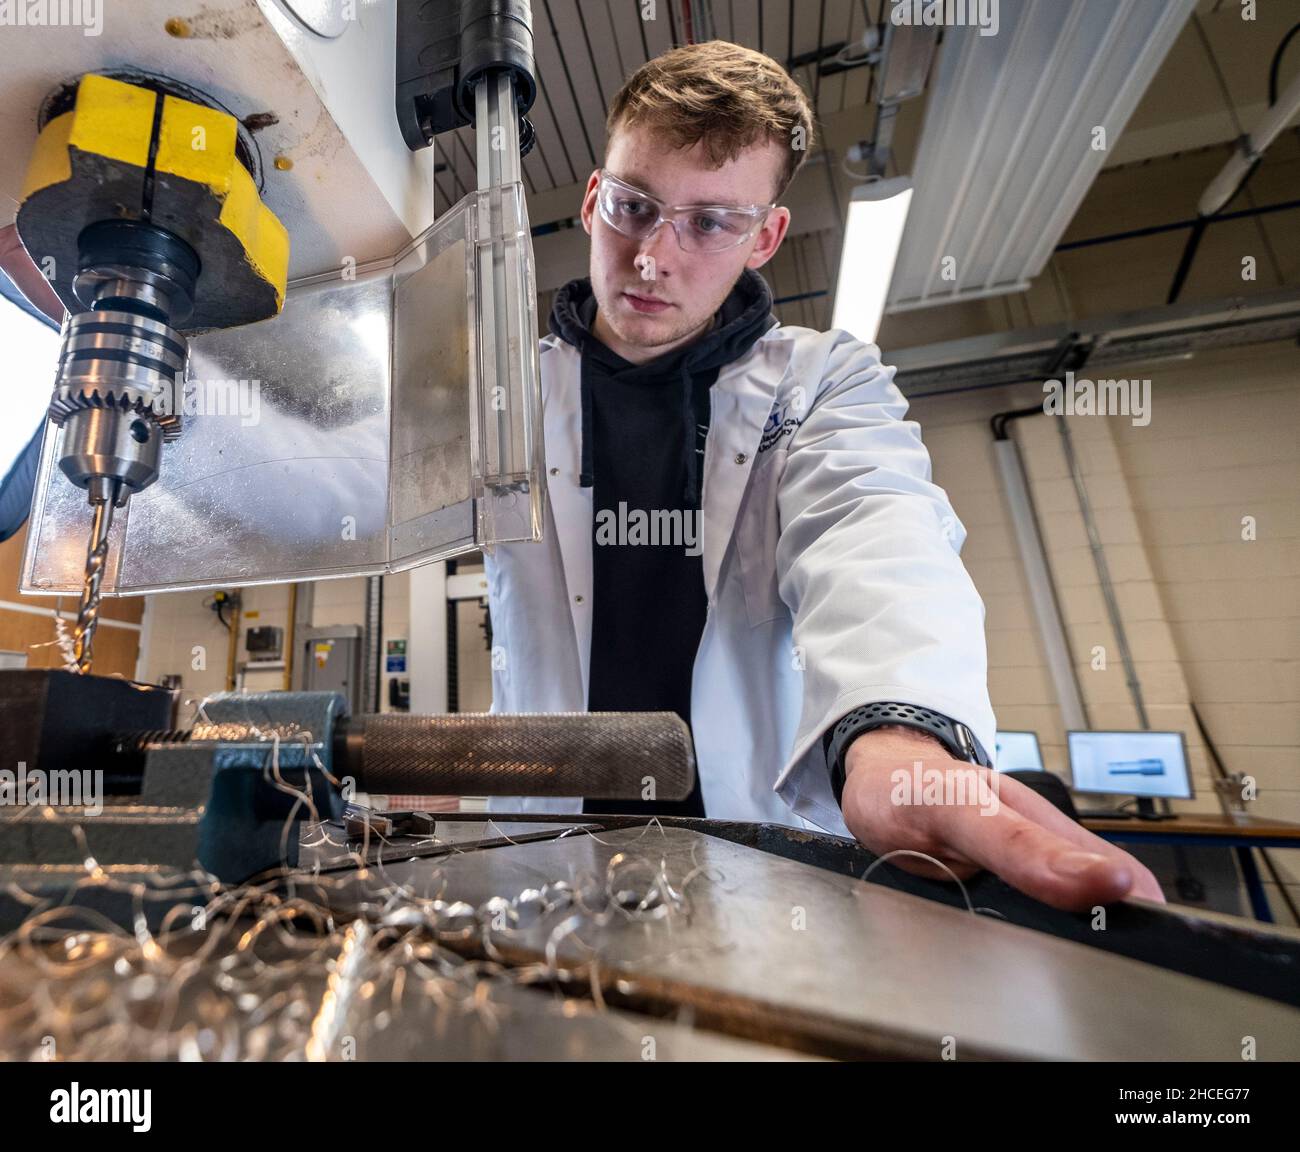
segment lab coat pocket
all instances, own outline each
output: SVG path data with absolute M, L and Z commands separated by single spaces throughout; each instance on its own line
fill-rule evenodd
M 776 567 L 776 552 L 780 528 L 777 503 L 778 487 L 786 466 L 787 449 L 775 448 L 758 455 L 753 465 L 738 518 L 735 539 L 748 618 L 752 627 L 786 615 L 788 610 L 780 597 Z

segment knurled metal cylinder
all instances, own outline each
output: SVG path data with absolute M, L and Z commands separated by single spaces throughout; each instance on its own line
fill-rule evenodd
M 695 769 L 690 730 L 675 713 L 456 714 L 427 716 L 390 713 L 361 716 L 345 722 L 346 733 L 335 747 L 335 775 L 353 775 L 360 789 L 379 794 L 592 797 L 615 799 L 678 800 L 691 795 Z
M 75 485 L 88 490 L 94 503 L 96 489 L 104 483 L 115 484 L 117 502 L 123 506 L 130 495 L 151 485 L 159 475 L 161 443 L 179 438 L 187 348 L 186 338 L 165 322 L 166 310 L 179 290 L 152 270 L 113 266 L 83 269 L 75 283 L 88 294 L 93 310 L 71 316 L 65 325 L 58 372 L 47 414 L 53 423 L 65 429 L 58 465 Z
M 166 440 L 179 435 L 180 393 L 187 353 L 187 340 L 167 324 L 147 316 L 119 310 L 102 310 L 74 315 L 67 322 L 49 415 L 54 424 L 62 424 L 72 413 L 89 408 L 114 408 L 152 417 Z

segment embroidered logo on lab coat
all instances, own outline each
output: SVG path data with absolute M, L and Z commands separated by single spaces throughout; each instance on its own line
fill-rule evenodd
M 789 400 L 776 402 L 764 427 L 758 450 L 762 453 L 777 445 L 783 440 L 791 436 L 802 423 L 802 418 L 793 414 L 801 410 L 801 406 L 794 404 Z

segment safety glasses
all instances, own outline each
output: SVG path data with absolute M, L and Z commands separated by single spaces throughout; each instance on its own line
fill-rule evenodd
M 775 203 L 764 205 L 689 205 L 671 206 L 602 170 L 597 193 L 598 207 L 602 219 L 618 232 L 638 241 L 649 239 L 664 222 L 672 224 L 682 251 L 712 253 L 731 249 L 745 242 L 759 229 Z

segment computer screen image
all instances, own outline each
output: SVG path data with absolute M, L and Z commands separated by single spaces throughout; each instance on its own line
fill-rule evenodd
M 995 770 L 999 772 L 1022 770 L 1044 771 L 1044 767 L 1036 733 L 1029 731 L 1006 731 L 998 730 L 995 735 L 995 749 L 993 760 Z
M 1143 798 L 1192 799 L 1193 793 L 1185 743 L 1182 732 L 1122 731 L 1072 731 L 1067 733 L 1073 790 L 1080 793 L 1119 794 Z

